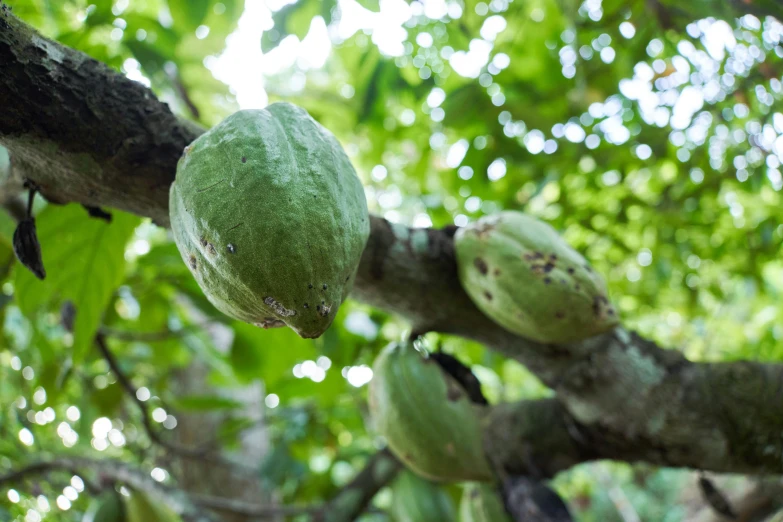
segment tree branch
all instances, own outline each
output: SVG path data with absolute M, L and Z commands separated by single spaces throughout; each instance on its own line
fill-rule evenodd
M 317 522 L 351 522 L 364 512 L 372 499 L 380 489 L 389 484 L 402 468 L 402 464 L 387 449 L 383 449 L 374 455 L 350 483 L 343 487 L 339 493 L 313 518 Z
M 478 311 L 458 282 L 452 242 L 453 229 L 410 229 L 373 216 L 371 236 L 360 265 L 353 297 L 406 318 L 416 331 L 434 330 L 470 338 L 521 362 L 558 393 L 553 401 L 497 406 L 493 411 L 494 423 L 486 426 L 489 455 L 508 471 L 527 469 L 522 454 L 549 443 L 531 437 L 555 440 L 549 458 L 538 457 L 536 464 L 550 475 L 584 460 L 603 458 L 747 473 L 783 473 L 783 365 L 742 362 L 703 364 L 689 362 L 677 351 L 665 350 L 622 329 L 573 345 L 554 346 L 531 342 L 504 330 Z M 148 90 L 78 52 L 41 37 L 13 17 L 0 18 L 0 107 L 0 142 L 10 150 L 15 167 L 41 187 L 43 195 L 54 202 L 75 202 L 97 206 L 114 206 L 167 224 L 168 189 L 182 148 L 202 131 L 177 120 Z M 552 431 L 536 430 L 540 418 L 545 416 Z
M 190 501 L 186 493 L 159 483 L 152 479 L 149 474 L 134 468 L 123 462 L 110 459 L 94 459 L 79 457 L 59 457 L 51 459 L 33 462 L 4 475 L 0 475 L 0 486 L 20 482 L 29 477 L 57 471 L 65 471 L 75 474 L 91 473 L 126 485 L 134 489 L 145 493 L 158 499 L 171 509 L 182 516 L 184 522 L 217 522 L 217 520 L 206 513 L 199 507 Z

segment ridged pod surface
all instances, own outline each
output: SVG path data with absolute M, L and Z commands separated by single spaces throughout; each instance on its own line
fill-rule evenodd
M 591 268 L 588 262 L 577 252 L 549 225 L 520 212 L 507 211 L 487 216 L 468 226 L 459 229 L 455 235 L 455 248 L 460 281 L 463 287 L 479 309 L 504 328 L 526 338 L 545 343 L 568 343 L 588 338 L 609 330 L 619 323 L 617 314 L 609 300 L 603 278 Z
M 373 377 L 369 386 L 369 402 L 375 428 L 386 440 L 391 451 L 410 469 L 423 477 L 438 481 L 491 480 L 492 476 L 482 448 L 481 420 L 487 408 L 472 403 L 466 393 L 454 378 L 444 372 L 433 359 L 424 357 L 410 342 L 389 344 L 379 355 L 373 365 Z
M 266 328 L 287 325 L 306 338 L 318 337 L 329 327 L 339 307 L 350 291 L 361 255 L 369 235 L 369 217 L 363 188 L 347 156 L 333 135 L 313 119 L 305 110 L 288 103 L 275 103 L 262 110 L 244 110 L 235 113 L 197 139 L 186 148 L 178 164 L 176 179 L 170 190 L 170 219 L 175 240 L 182 257 L 207 297 L 220 310 L 231 317 Z
M 463 492 L 460 504 L 460 522 L 512 522 L 511 518 L 504 506 L 501 498 L 495 486 L 491 484 L 481 483 L 471 483 L 466 486 Z
M 424 479 L 409 471 L 402 471 L 392 485 L 393 498 L 391 510 L 393 522 L 454 522 L 456 518 L 456 511 L 451 497 L 439 486 L 431 481 Z

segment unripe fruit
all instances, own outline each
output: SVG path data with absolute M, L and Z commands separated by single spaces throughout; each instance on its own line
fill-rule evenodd
M 472 403 L 464 389 L 431 358 L 424 358 L 410 342 L 392 343 L 383 350 L 373 365 L 373 377 L 369 387 L 369 404 L 376 430 L 385 437 L 391 451 L 410 469 L 423 477 L 438 481 L 491 480 L 492 476 L 482 446 L 481 420 L 485 414 L 486 407 Z
M 391 509 L 393 522 L 454 522 L 456 518 L 455 508 L 451 498 L 440 486 L 407 470 L 400 473 L 393 483 L 392 488 L 393 499 Z
M 460 522 L 512 522 L 511 518 L 504 506 L 498 490 L 494 485 L 486 483 L 471 483 L 466 486 L 463 492 L 460 504 Z
M 618 324 L 618 317 L 608 298 L 605 283 L 584 258 L 564 241 L 551 226 L 519 212 L 507 211 L 482 218 L 476 222 L 457 231 L 454 239 L 459 276 L 462 286 L 479 309 L 502 327 L 521 336 L 543 343 L 565 343 L 578 341 L 608 331 Z
M 363 188 L 345 153 L 333 135 L 309 116 L 306 111 L 288 103 L 275 103 L 263 110 L 245 110 L 234 113 L 188 146 L 178 164 L 177 175 L 170 192 L 170 214 L 172 231 L 182 257 L 210 301 L 220 310 L 231 317 L 263 327 L 289 326 L 304 338 L 318 337 L 329 327 L 339 307 L 350 291 L 361 255 L 369 235 L 369 217 Z

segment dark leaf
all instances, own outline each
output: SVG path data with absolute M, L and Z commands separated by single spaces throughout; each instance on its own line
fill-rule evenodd
M 566 505 L 556 492 L 544 484 L 530 477 L 522 476 L 509 477 L 503 481 L 503 497 L 506 508 L 514 522 L 572 522 L 573 520 Z
M 33 273 L 37 278 L 41 280 L 45 279 L 46 275 L 45 269 L 43 264 L 40 245 L 38 240 L 34 218 L 30 217 L 20 221 L 14 233 L 13 242 L 14 251 L 19 261 Z

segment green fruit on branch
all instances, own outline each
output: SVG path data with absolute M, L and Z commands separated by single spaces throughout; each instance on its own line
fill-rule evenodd
M 220 310 L 231 317 L 266 328 L 287 325 L 304 338 L 318 337 L 329 327 L 339 307 L 350 291 L 361 255 L 369 235 L 369 217 L 363 188 L 347 156 L 333 135 L 313 119 L 305 110 L 287 103 L 275 103 L 263 110 L 245 110 L 234 113 L 188 146 L 178 164 L 176 178 L 170 190 L 170 219 L 175 240 L 182 257 L 210 301 Z
M 397 478 L 392 486 L 393 497 L 391 510 L 393 522 L 454 522 L 456 518 L 456 511 L 451 498 L 440 486 L 409 471 L 403 471 Z
M 466 486 L 463 492 L 460 504 L 460 522 L 513 522 L 505 508 L 499 492 L 494 485 L 485 483 L 471 483 Z
M 126 522 L 126 517 L 125 508 L 119 494 L 112 489 L 103 493 L 97 498 L 91 502 L 81 521 L 83 522 Z
M 390 449 L 409 469 L 426 478 L 439 481 L 491 480 L 492 476 L 482 446 L 481 422 L 487 408 L 471 402 L 466 392 L 455 379 L 443 371 L 433 358 L 426 358 L 409 342 L 391 344 L 382 351 L 373 365 L 373 377 L 369 386 L 369 403 L 375 429 L 384 436 Z
M 608 298 L 606 287 L 602 277 L 592 269 L 587 261 L 564 241 L 550 225 L 518 212 L 508 211 L 485 217 L 470 225 L 458 230 L 454 238 L 457 263 L 461 284 L 478 308 L 490 318 L 506 329 L 526 338 L 545 343 L 565 343 L 578 341 L 608 331 L 618 324 L 617 313 Z

